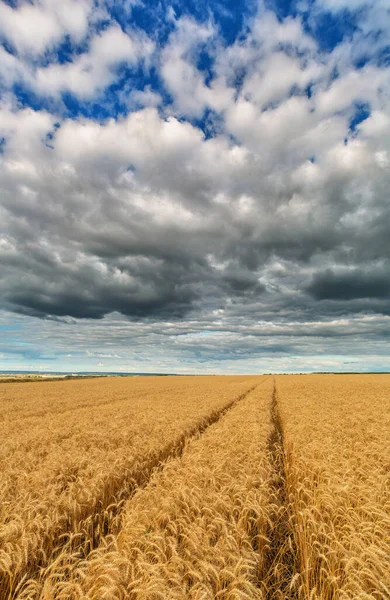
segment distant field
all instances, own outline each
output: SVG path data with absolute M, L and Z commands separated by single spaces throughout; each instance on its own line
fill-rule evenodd
M 60 379 L 64 379 L 66 375 L 60 375 L 34 374 L 26 373 L 28 374 L 20 373 L 0 373 L 0 383 L 20 382 L 21 383 L 23 382 L 55 380 Z
M 390 375 L 310 375 L 306 376 L 186 377 L 109 378 L 29 383 L 0 383 L 0 470 L 0 599 L 12 600 L 90 599 L 207 599 L 276 598 L 332 600 L 390 598 L 390 516 L 389 493 L 390 459 Z

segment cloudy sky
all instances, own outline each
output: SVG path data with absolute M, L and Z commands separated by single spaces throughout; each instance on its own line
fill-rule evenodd
M 171 372 L 239 372 L 390 369 L 390 0 L 177 0 L 1 0 L 0 15 L 0 370 L 16 369 Z

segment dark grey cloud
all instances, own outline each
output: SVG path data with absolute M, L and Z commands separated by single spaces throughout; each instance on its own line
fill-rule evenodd
M 355 268 L 348 270 L 344 270 L 337 272 L 329 268 L 325 271 L 316 274 L 307 289 L 308 293 L 318 300 L 329 299 L 338 301 L 339 300 L 343 301 L 363 298 L 370 299 L 390 299 L 390 269 L 380 268 L 382 269 L 367 270 L 363 268 Z

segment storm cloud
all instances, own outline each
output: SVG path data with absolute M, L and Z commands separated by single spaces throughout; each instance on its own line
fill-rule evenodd
M 389 10 L 379 3 L 362 2 L 354 13 L 347 3 L 318 1 L 292 15 L 278 15 L 263 3 L 246 15 L 234 40 L 228 39 L 217 19 L 166 9 L 155 31 L 143 29 L 127 6 L 126 21 L 119 22 L 111 3 L 79 2 L 73 16 L 50 1 L 4 5 L 0 42 L 0 85 L 3 92 L 0 107 L 0 306 L 4 315 L 20 315 L 21 323 L 43 323 L 62 339 L 56 351 L 66 353 L 61 331 L 90 331 L 90 341 L 80 341 L 79 351 L 94 353 L 101 326 L 117 350 L 131 341 L 140 348 L 166 348 L 173 366 L 191 355 L 199 361 L 250 359 L 254 357 L 328 355 L 337 338 L 337 354 L 356 353 L 357 346 L 384 339 L 383 321 L 390 313 L 390 69 L 384 55 L 390 28 Z M 356 24 L 329 46 L 315 34 L 322 18 L 338 20 L 343 10 Z M 21 32 L 31 16 L 45 24 L 45 34 L 27 39 Z M 121 321 L 126 340 L 118 335 L 117 323 Z M 43 356 L 44 340 L 34 352 Z M 73 12 L 73 0 L 66 0 Z
M 315 299 L 350 300 L 358 298 L 367 298 L 371 299 L 380 298 L 390 298 L 390 269 L 368 270 L 354 268 L 346 271 L 335 272 L 330 269 L 316 274 L 308 289 Z

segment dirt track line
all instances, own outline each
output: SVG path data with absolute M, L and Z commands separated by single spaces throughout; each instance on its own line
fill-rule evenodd
M 99 544 L 102 537 L 117 532 L 119 525 L 118 521 L 115 517 L 122 512 L 125 503 L 132 497 L 136 490 L 146 487 L 154 473 L 163 469 L 167 460 L 181 457 L 186 447 L 194 438 L 198 438 L 201 435 L 212 425 L 218 421 L 239 402 L 245 399 L 259 384 L 256 384 L 220 409 L 214 411 L 208 416 L 202 419 L 195 425 L 169 444 L 163 449 L 145 460 L 141 467 L 137 469 L 134 474 L 126 477 L 126 481 L 127 485 L 120 491 L 115 500 L 115 506 L 111 509 L 114 514 L 110 522 L 101 519 L 99 514 L 96 515 L 99 523 L 103 523 L 103 527 L 98 527 L 98 535 L 93 538 L 93 542 L 89 550 L 95 549 Z
M 75 519 L 70 516 L 67 527 L 53 533 L 60 541 L 54 552 L 48 552 L 43 560 L 36 557 L 30 557 L 28 572 L 13 582 L 12 587 L 16 594 L 20 591 L 20 582 L 23 586 L 28 580 L 39 579 L 41 574 L 49 572 L 52 564 L 56 562 L 62 551 L 70 549 L 74 558 L 76 552 L 79 559 L 84 559 L 92 550 L 96 549 L 105 537 L 117 533 L 120 528 L 120 516 L 126 503 L 138 489 L 146 487 L 155 471 L 163 469 L 167 460 L 174 458 L 181 457 L 185 448 L 193 439 L 198 437 L 219 420 L 238 403 L 243 400 L 256 388 L 269 378 L 265 378 L 237 397 L 230 401 L 222 408 L 215 410 L 158 452 L 153 453 L 143 460 L 137 461 L 133 469 L 128 469 L 121 477 L 117 476 L 115 482 L 109 481 L 96 501 L 94 506 L 87 514 Z M 18 595 L 11 595 L 15 599 Z
M 270 406 L 272 430 L 268 439 L 268 454 L 271 466 L 271 478 L 270 482 L 271 494 L 271 506 L 270 523 L 267 536 L 269 541 L 265 548 L 265 553 L 260 581 L 260 587 L 264 586 L 264 596 L 266 600 L 274 600 L 282 598 L 297 598 L 296 594 L 290 589 L 290 584 L 297 570 L 297 550 L 295 546 L 293 533 L 290 526 L 289 503 L 287 487 L 286 458 L 284 431 L 278 405 L 275 382 Z

